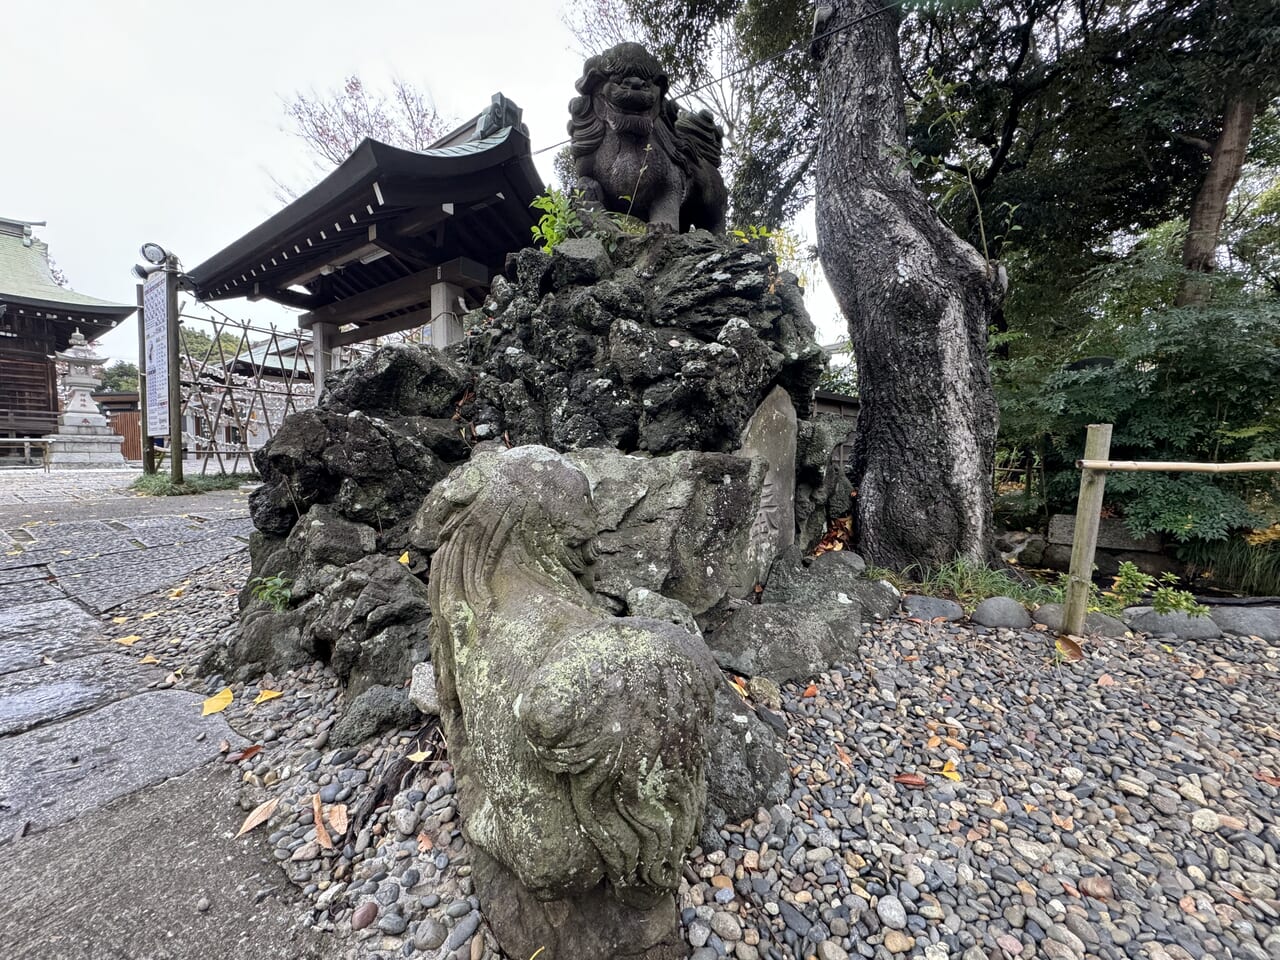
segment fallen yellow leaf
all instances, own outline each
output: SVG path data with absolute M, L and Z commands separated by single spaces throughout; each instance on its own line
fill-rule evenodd
M 228 686 L 218 693 L 208 698 L 203 702 L 202 711 L 202 716 L 220 712 L 226 709 L 232 702 L 234 698 L 233 691 Z
M 160 615 L 160 612 L 156 611 L 148 611 L 150 612 L 145 612 L 140 615 L 140 619 L 146 620 L 154 618 Z
M 279 803 L 281 797 L 277 796 L 257 806 L 246 818 L 236 836 L 237 839 L 247 832 L 268 821 Z
M 183 596 L 185 591 L 183 587 L 178 587 L 168 593 L 168 598 L 175 599 L 179 598 Z
M 253 701 L 254 706 L 282 696 L 282 691 L 262 689 Z
M 129 619 L 128 615 L 114 616 L 111 621 L 114 624 L 121 624 L 126 623 Z
M 158 658 L 153 655 L 148 654 L 139 661 L 140 664 L 157 664 L 160 662 Z
M 113 642 L 128 647 L 130 647 L 142 638 L 138 635 L 131 635 L 125 637 L 113 639 Z
M 408 754 L 406 759 L 416 763 L 426 760 L 430 754 L 428 750 L 423 750 L 414 753 Z
M 949 779 L 957 782 L 962 780 L 961 776 L 957 771 L 954 761 L 949 760 L 945 762 L 940 774 Z
M 398 558 L 398 562 L 403 565 L 408 565 L 410 562 L 410 558 L 409 553 L 406 549 Z

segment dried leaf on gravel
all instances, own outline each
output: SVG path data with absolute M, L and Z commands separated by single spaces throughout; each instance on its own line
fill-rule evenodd
M 926 742 L 926 747 L 931 750 L 939 747 L 942 742 L 942 738 L 936 735 L 935 735 L 928 738 Z
M 139 619 L 146 620 L 151 619 L 157 617 L 161 615 L 161 611 L 149 611 L 141 614 Z
M 947 759 L 941 771 L 941 775 L 951 780 L 959 782 L 963 779 L 956 768 L 954 761 Z
M 129 616 L 125 615 L 116 616 L 111 618 L 111 622 L 118 625 L 126 623 L 129 620 Z
M 346 804 L 333 804 L 328 809 L 327 818 L 329 823 L 338 834 L 346 834 L 349 826 L 348 811 Z
M 424 832 L 420 832 L 417 837 L 417 841 L 419 853 L 427 853 L 433 849 L 433 840 Z
M 818 692 L 818 686 L 812 682 L 811 684 L 807 686 L 800 696 L 807 698 L 814 697 Z
M 225 754 L 230 750 L 230 744 L 228 740 L 224 739 L 219 742 L 219 752 Z
M 130 635 L 125 637 L 117 638 L 112 641 L 123 646 L 129 647 L 142 639 L 139 635 Z
M 1071 637 L 1065 636 L 1057 637 L 1056 644 L 1056 648 L 1068 662 L 1078 662 L 1084 659 L 1084 653 L 1082 648 L 1077 640 Z
M 1109 674 L 1103 674 L 1098 677 L 1095 685 L 1102 686 L 1112 686 L 1116 684 L 1115 679 Z
M 417 764 L 424 761 L 430 756 L 430 751 L 426 749 L 406 755 L 406 759 Z
M 893 778 L 893 782 L 915 789 L 923 789 L 927 786 L 927 782 L 922 774 L 912 772 L 895 775 Z
M 253 705 L 257 705 L 282 696 L 282 691 L 274 690 L 262 689 L 253 701 Z
M 208 698 L 203 702 L 202 709 L 202 716 L 205 716 L 223 711 L 231 704 L 234 698 L 234 694 L 229 686 L 218 693 Z
M 1280 787 L 1280 777 L 1274 775 L 1269 770 L 1263 769 L 1254 773 L 1255 779 L 1268 784 L 1274 787 Z
M 843 747 L 842 745 L 836 744 L 836 751 L 839 762 L 843 764 L 848 769 L 852 769 L 851 757 Z
M 1109 878 L 1100 876 L 1091 876 L 1080 879 L 1079 889 L 1088 896 L 1101 900 L 1111 899 L 1114 893 L 1112 883 Z
M 239 762 L 243 760 L 252 758 L 262 751 L 263 747 L 260 745 L 252 745 L 242 750 L 229 754 L 226 758 L 225 762 L 230 763 Z
M 257 806 L 246 818 L 236 836 L 237 839 L 254 828 L 268 821 L 278 805 L 281 797 L 277 796 Z
M 317 841 L 320 847 L 327 849 L 333 849 L 333 843 L 324 824 L 321 798 L 319 792 L 315 792 L 312 798 L 312 809 Z
M 410 559 L 409 552 L 406 550 L 399 556 L 398 561 L 401 564 L 406 566 L 410 564 Z
M 139 660 L 139 663 L 145 665 L 157 664 L 160 662 L 158 658 L 151 654 L 148 654 Z

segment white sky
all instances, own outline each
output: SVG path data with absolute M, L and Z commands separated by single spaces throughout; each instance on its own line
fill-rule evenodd
M 135 278 L 129 273 L 143 241 L 156 241 L 179 255 L 188 269 L 204 261 L 278 210 L 270 173 L 285 181 L 306 178 L 306 152 L 301 142 L 284 131 L 282 99 L 299 90 L 336 88 L 351 73 L 380 88 L 394 75 L 427 89 L 442 114 L 464 120 L 486 106 L 492 93 L 501 91 L 523 108 L 535 151 L 564 140 L 568 101 L 582 66 L 575 39 L 562 23 L 560 0 L 469 0 L 465 2 L 366 0 L 255 0 L 143 2 L 136 0 L 43 0 L 34 4 L 6 0 L 0 7 L 5 41 L 0 63 L 0 216 L 49 222 L 36 230 L 77 291 L 106 299 L 133 304 Z M 822 343 L 843 337 L 844 324 L 825 284 L 807 298 Z M 100 353 L 136 362 L 137 328 L 132 318 L 99 341 Z M 220 301 L 227 313 L 293 326 L 292 313 L 276 305 Z M 534 158 L 547 183 L 553 181 L 552 151 Z M 813 236 L 811 214 L 802 230 Z

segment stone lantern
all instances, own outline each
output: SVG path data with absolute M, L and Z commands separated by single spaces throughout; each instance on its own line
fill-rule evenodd
M 114 432 L 91 395 L 102 383 L 92 370 L 103 363 L 103 359 L 97 356 L 77 328 L 67 350 L 55 353 L 55 358 L 69 365 L 64 382 L 69 391 L 58 419 L 58 433 L 44 437 L 50 444 L 50 466 L 60 468 L 99 468 L 126 467 L 122 450 L 123 439 Z

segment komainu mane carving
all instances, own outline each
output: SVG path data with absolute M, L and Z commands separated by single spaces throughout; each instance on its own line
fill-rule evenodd
M 615 898 L 630 907 L 648 908 L 677 888 L 684 856 L 697 834 L 705 801 L 703 734 L 710 720 L 718 671 L 701 638 L 659 620 L 609 617 L 594 606 L 588 586 L 598 522 L 587 479 L 579 469 L 548 447 L 530 446 L 480 454 L 436 486 L 415 521 L 415 541 L 431 546 L 431 642 L 442 714 L 459 783 L 469 839 L 511 871 L 539 900 L 570 899 L 606 884 Z
M 723 233 L 728 196 L 719 170 L 723 135 L 709 111 L 684 111 L 668 98 L 668 78 L 657 60 L 638 43 L 621 43 L 587 60 L 576 88 L 581 95 L 571 100 L 569 130 L 579 189 L 586 200 L 601 203 L 607 210 L 632 214 L 659 229 L 683 230 L 701 228 Z

